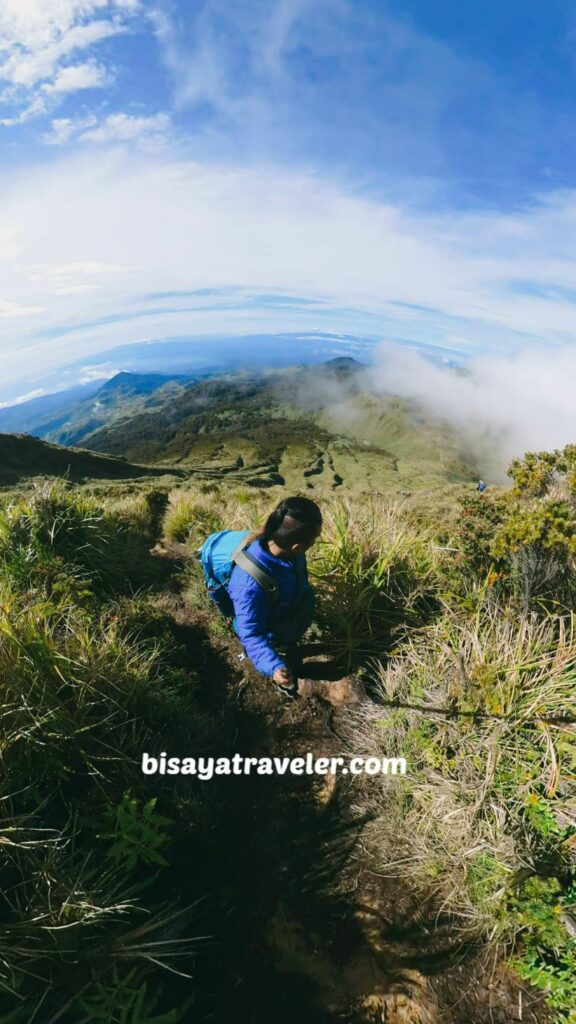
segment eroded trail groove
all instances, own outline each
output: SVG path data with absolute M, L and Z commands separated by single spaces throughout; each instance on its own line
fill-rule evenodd
M 357 796 L 352 776 L 229 776 L 210 782 L 210 799 L 217 802 L 216 823 L 199 858 L 188 862 L 185 842 L 175 866 L 179 883 L 194 871 L 207 878 L 207 896 L 199 912 L 202 933 L 211 935 L 198 954 L 198 994 L 191 1020 L 227 1024 L 232 1020 L 248 1024 L 289 1024 L 490 1024 L 505 1024 L 517 1020 L 537 1024 L 549 1021 L 540 996 L 530 992 L 490 952 L 463 947 L 454 922 L 415 897 L 395 879 L 374 874 L 363 848 L 363 833 L 370 820 Z M 189 607 L 184 596 L 174 591 L 165 596 L 178 640 L 186 645 L 194 669 L 201 677 L 207 718 L 220 716 L 216 754 L 254 756 L 353 756 L 362 752 L 350 748 L 350 726 L 361 702 L 371 700 L 353 677 L 331 682 L 305 681 L 298 701 L 286 703 L 266 681 L 237 663 L 234 642 L 210 639 L 205 613 Z

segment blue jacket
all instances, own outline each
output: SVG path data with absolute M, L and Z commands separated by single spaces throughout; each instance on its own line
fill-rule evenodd
M 279 600 L 273 603 L 258 583 L 236 564 L 233 569 L 227 589 L 234 606 L 235 616 L 233 624 L 247 655 L 259 672 L 271 676 L 278 668 L 285 667 L 285 662 L 275 651 L 272 645 L 275 628 L 287 617 L 296 595 L 298 574 L 302 572 L 307 580 L 306 560 L 304 555 L 298 555 L 291 561 L 272 556 L 257 538 L 246 548 L 277 581 L 279 589 Z

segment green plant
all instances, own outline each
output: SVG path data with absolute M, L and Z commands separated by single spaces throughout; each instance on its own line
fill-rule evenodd
M 219 505 L 215 503 L 213 495 L 208 495 L 186 490 L 174 490 L 169 497 L 169 503 L 164 516 L 163 525 L 164 535 L 170 540 L 183 543 L 188 543 L 197 546 L 211 533 L 224 527 Z
M 91 1024 L 96 1021 L 101 1021 L 105 1024 L 159 1024 L 179 1024 L 193 1004 L 194 997 L 187 998 L 183 1005 L 163 1012 L 156 1012 L 162 1000 L 162 992 L 150 992 L 150 987 L 145 980 L 139 982 L 136 970 L 132 969 L 122 977 L 116 967 L 110 979 L 97 985 L 95 991 L 87 997 L 80 997 L 76 1003 L 76 1012 L 80 1014 L 77 1024 Z
M 168 867 L 168 862 L 161 851 L 165 850 L 170 840 L 168 826 L 174 824 L 173 820 L 156 812 L 157 797 L 151 798 L 143 804 L 128 793 L 124 793 L 122 799 L 116 808 L 108 808 L 105 813 L 105 826 L 110 830 L 99 834 L 99 838 L 113 840 L 107 855 L 122 865 L 126 872 L 131 872 L 138 863 Z
M 369 503 L 361 510 L 353 509 L 347 502 L 340 502 L 327 518 L 322 538 L 310 555 L 310 573 L 318 584 L 320 595 L 320 622 L 335 651 L 348 656 L 378 654 L 384 646 L 389 646 L 395 630 L 416 625 L 434 613 L 437 584 L 434 555 L 428 541 L 402 522 L 392 509 Z
M 537 498 L 546 496 L 555 486 L 558 490 L 564 488 L 571 497 L 576 496 L 576 444 L 569 444 L 564 449 L 551 452 L 528 452 L 521 458 L 513 459 L 507 474 L 513 479 L 516 495 Z
M 4 577 L 21 590 L 33 589 L 51 594 L 55 587 L 121 592 L 157 579 L 161 569 L 148 554 L 149 539 L 141 520 L 125 519 L 80 493 L 68 491 L 60 480 L 48 485 L 35 486 L 30 494 L 11 501 L 0 510 L 0 566 Z
M 576 950 L 565 951 L 556 962 L 552 963 L 546 960 L 537 949 L 531 948 L 521 959 L 514 960 L 514 966 L 520 977 L 527 981 L 536 988 L 546 993 L 548 1006 L 558 1011 L 554 1016 L 554 1024 L 576 1024 Z

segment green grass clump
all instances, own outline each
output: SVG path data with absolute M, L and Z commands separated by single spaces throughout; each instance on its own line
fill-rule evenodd
M 394 874 L 426 899 L 432 898 L 439 914 L 448 915 L 463 939 L 497 942 L 515 954 L 520 973 L 535 984 L 556 979 L 554 1008 L 562 1011 L 557 1021 L 573 1020 L 567 1013 L 576 980 L 573 941 L 561 913 L 576 870 L 573 848 L 576 831 L 574 816 L 576 750 L 571 723 L 562 723 L 576 708 L 576 637 L 574 617 L 550 617 L 545 620 L 518 618 L 511 607 L 488 607 L 471 619 L 446 608 L 441 616 L 408 636 L 377 672 L 381 708 L 369 705 L 357 716 L 354 748 L 407 758 L 408 773 L 392 794 L 389 786 L 368 797 L 373 816 L 366 838 L 375 869 Z
M 144 509 L 138 499 L 123 503 L 116 512 L 77 490 L 70 492 L 62 482 L 36 486 L 30 493 L 6 503 L 0 510 L 0 567 L 3 577 L 19 590 L 42 587 L 45 592 L 52 593 L 54 589 L 101 590 L 116 592 L 149 584 L 158 579 L 159 567 L 149 555 L 152 524 L 150 508 Z
M 168 540 L 198 546 L 211 533 L 224 528 L 220 507 L 212 494 L 201 494 L 195 491 L 178 489 L 170 493 L 168 508 L 164 517 L 163 526 L 164 535 Z
M 162 963 L 169 967 L 181 946 L 173 942 L 190 923 L 177 907 L 167 906 L 160 880 L 183 822 L 172 791 L 155 778 L 153 794 L 140 770 L 141 752 L 205 744 L 203 717 L 198 708 L 197 686 L 182 648 L 175 642 L 168 615 L 155 605 L 153 595 L 122 595 L 131 553 L 142 545 L 147 520 L 142 510 L 126 519 L 60 488 L 49 488 L 8 504 L 0 516 L 0 755 L 2 763 L 0 790 L 0 1018 L 18 1024 L 37 1020 L 47 1024 L 129 1019 L 136 1024 L 181 1020 L 186 1008 L 171 1009 L 168 991 L 163 992 Z
M 320 621 L 335 650 L 349 659 L 380 655 L 396 643 L 401 632 L 425 621 L 436 611 L 438 582 L 434 551 L 426 535 L 418 534 L 387 502 L 369 501 L 358 507 L 346 499 L 328 506 L 321 540 L 310 554 L 310 576 L 317 582 L 321 600 Z

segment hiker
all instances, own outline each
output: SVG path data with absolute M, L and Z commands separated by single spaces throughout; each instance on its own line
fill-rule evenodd
M 486 482 L 481 479 L 480 479 L 477 486 L 476 490 L 481 493 L 486 490 L 487 486 Z
M 297 678 L 300 665 L 297 644 L 312 622 L 315 609 L 314 593 L 308 581 L 305 553 L 319 537 L 322 526 L 322 516 L 319 508 L 312 500 L 302 497 L 292 497 L 282 500 L 269 516 L 263 527 L 251 533 L 247 531 L 220 531 L 207 538 L 200 551 L 205 580 L 211 597 L 227 618 L 232 618 L 234 628 L 242 643 L 245 654 L 259 672 L 270 677 L 285 696 L 297 696 Z M 288 648 L 284 657 L 279 653 L 278 648 Z

